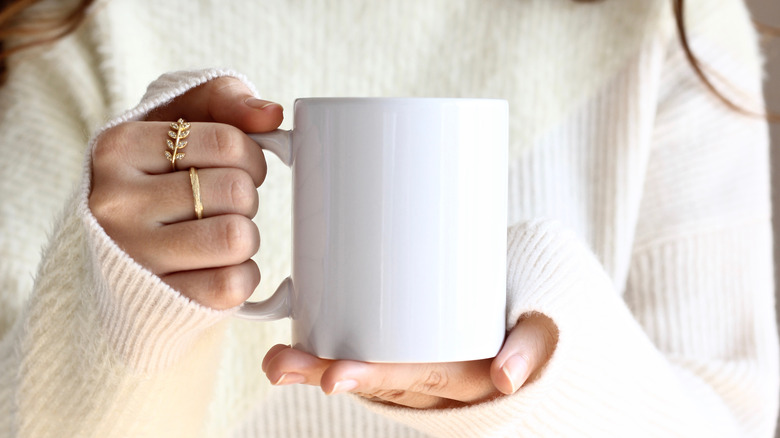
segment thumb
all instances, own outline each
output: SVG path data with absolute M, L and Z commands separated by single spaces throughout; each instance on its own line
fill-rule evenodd
M 539 313 L 531 313 L 522 316 L 515 327 L 511 331 L 501 350 L 491 365 L 491 378 L 495 387 L 504 394 L 513 394 L 526 383 L 535 379 L 551 357 L 557 344 L 558 332 L 556 325 L 549 317 Z
M 225 76 L 213 79 L 188 91 L 175 99 L 166 106 L 155 109 L 147 116 L 147 120 L 154 121 L 172 121 L 181 117 L 191 122 L 213 122 L 229 124 L 238 128 L 245 132 L 267 132 L 277 128 L 283 119 L 282 108 L 279 104 L 256 98 L 246 84 L 234 77 Z

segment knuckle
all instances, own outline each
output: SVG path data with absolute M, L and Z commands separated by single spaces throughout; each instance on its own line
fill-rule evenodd
M 447 386 L 449 379 L 447 373 L 438 369 L 433 369 L 426 373 L 425 378 L 416 384 L 412 391 L 425 394 L 436 392 Z
M 212 140 L 217 152 L 221 158 L 231 163 L 240 163 L 243 157 L 242 142 L 240 138 L 240 132 L 235 128 L 228 125 L 218 124 L 211 125 Z
M 107 231 L 115 229 L 125 223 L 137 221 L 138 216 L 129 214 L 137 204 L 137 197 L 131 194 L 131 190 L 123 189 L 123 181 L 114 179 L 101 177 L 95 179 L 92 189 L 88 196 L 88 207 L 91 212 L 100 225 Z
M 542 344 L 540 351 L 542 352 L 541 356 L 546 358 L 550 357 L 553 353 L 557 345 L 558 335 L 556 330 L 548 328 L 543 329 L 542 339 L 543 337 Z
M 209 92 L 214 95 L 218 95 L 226 89 L 242 86 L 243 84 L 237 79 L 233 77 L 227 76 L 222 76 L 213 79 L 208 82 Z
M 217 269 L 211 279 L 211 282 L 209 290 L 213 291 L 214 296 L 216 300 L 226 307 L 231 307 L 238 304 L 244 300 L 246 283 L 240 270 L 234 269 Z
M 403 390 L 397 390 L 391 389 L 393 390 L 379 390 L 372 393 L 371 395 L 379 399 L 391 402 L 397 402 L 403 399 L 406 395 L 407 391 Z
M 117 159 L 117 155 L 121 155 L 124 149 L 123 146 L 130 136 L 133 129 L 133 123 L 128 122 L 117 125 L 101 133 L 96 142 L 92 152 L 93 168 L 98 169 L 106 165 L 115 166 L 117 162 L 123 162 Z
M 226 76 L 213 79 L 205 84 L 207 88 L 207 108 L 211 111 L 222 102 L 224 102 L 224 98 L 231 95 L 249 93 L 246 87 L 241 81 L 234 77 Z
M 234 256 L 234 258 L 244 260 L 249 258 L 256 251 L 259 246 L 259 238 L 257 230 L 252 221 L 240 215 L 231 215 L 225 217 L 223 237 L 224 243 L 223 245 L 226 252 Z
M 93 215 L 101 225 L 105 226 L 108 223 L 112 222 L 112 219 L 119 217 L 118 211 L 121 206 L 121 204 L 115 196 L 111 196 L 104 190 L 93 189 L 92 193 L 89 195 L 88 204 Z
M 231 205 L 237 212 L 247 216 L 253 216 L 257 208 L 258 201 L 257 198 L 257 191 L 251 177 L 243 171 L 236 170 L 230 172 L 228 179 L 228 187 L 226 195 Z
M 550 344 L 554 345 L 558 340 L 559 335 L 557 326 L 551 319 L 547 318 L 546 324 L 543 324 L 544 337 Z
M 535 331 L 536 335 L 534 338 L 533 349 L 534 356 L 541 360 L 545 360 L 553 354 L 557 344 L 559 335 L 557 325 L 548 317 L 542 314 L 538 314 L 533 317 L 531 328 Z
M 119 247 L 123 251 L 132 257 L 135 261 L 156 273 L 156 265 L 153 256 L 157 253 L 153 249 L 153 242 L 148 239 L 150 229 L 137 220 L 136 216 L 129 214 L 128 207 L 124 204 L 126 200 L 107 191 L 98 191 L 91 194 L 88 201 L 88 206 L 96 221 L 105 232 Z

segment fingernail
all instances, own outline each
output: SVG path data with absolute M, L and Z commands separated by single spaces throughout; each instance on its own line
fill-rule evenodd
M 302 383 L 306 380 L 304 376 L 296 373 L 286 373 L 281 375 L 279 379 L 272 384 L 278 386 L 294 384 Z
M 252 108 L 259 109 L 261 110 L 273 106 L 281 106 L 277 103 L 271 102 L 253 97 L 248 98 L 244 101 L 246 105 Z
M 521 355 L 514 355 L 507 359 L 502 367 L 502 371 L 511 384 L 512 393 L 515 393 L 525 381 L 527 377 L 528 365 L 527 361 Z
M 343 393 L 350 391 L 358 387 L 358 382 L 354 380 L 349 379 L 347 380 L 343 380 L 336 383 L 333 388 L 331 392 L 328 393 L 328 395 Z

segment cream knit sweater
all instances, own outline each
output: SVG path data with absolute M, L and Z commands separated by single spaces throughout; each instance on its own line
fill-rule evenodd
M 762 121 L 740 116 L 721 105 L 692 74 L 675 38 L 665 0 L 612 0 L 587 5 L 565 0 L 224 1 L 210 0 L 110 0 L 97 4 L 90 19 L 77 33 L 47 49 L 30 50 L 12 59 L 9 82 L 0 92 L 0 400 L 0 436 L 41 437 L 255 437 L 569 436 L 622 437 L 772 436 L 778 404 L 778 347 L 773 300 L 767 128 Z M 287 323 L 248 323 L 188 301 L 128 257 L 103 231 L 86 206 L 90 183 L 89 139 L 103 126 L 137 118 L 208 79 L 238 71 L 266 97 L 289 107 L 297 96 L 461 96 L 506 98 L 510 103 L 511 131 L 508 290 L 509 328 L 526 311 L 544 312 L 559 326 L 560 341 L 542 376 L 513 395 L 463 409 L 424 411 L 373 404 L 347 396 L 324 397 L 315 387 L 270 388 L 259 366 L 269 345 L 288 341 Z M 746 106 L 760 104 L 760 57 L 745 7 L 737 0 L 693 0 L 687 13 L 694 49 L 709 69 L 729 82 L 728 92 Z M 256 295 L 265 296 L 289 270 L 289 172 L 272 158 L 269 179 L 260 189 L 263 246 L 257 258 L 265 279 Z M 163 147 L 149 145 L 149 154 L 162 154 Z M 196 70 L 216 66 L 232 70 Z

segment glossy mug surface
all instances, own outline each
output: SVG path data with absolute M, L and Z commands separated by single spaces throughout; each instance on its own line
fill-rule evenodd
M 272 151 L 292 169 L 293 199 L 293 248 L 292 273 L 268 300 L 243 305 L 238 316 L 250 319 L 267 320 L 290 317 L 292 321 L 292 346 L 324 358 L 385 362 L 445 362 L 492 358 L 499 351 L 505 334 L 508 102 L 490 99 L 394 98 L 308 98 L 295 101 L 293 130 L 251 135 L 264 149 Z

